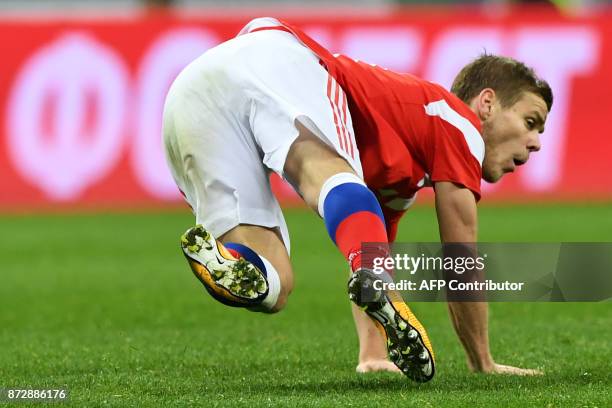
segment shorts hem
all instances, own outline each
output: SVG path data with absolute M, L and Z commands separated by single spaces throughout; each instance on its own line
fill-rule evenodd
M 224 213 L 213 218 L 207 217 L 198 217 L 198 223 L 204 225 L 212 234 L 216 238 L 228 232 L 232 229 L 242 224 L 253 225 L 268 228 L 282 228 L 279 221 L 269 213 L 269 210 L 255 209 L 243 209 L 243 212 L 240 211 Z M 287 242 L 284 242 L 285 246 L 289 247 Z

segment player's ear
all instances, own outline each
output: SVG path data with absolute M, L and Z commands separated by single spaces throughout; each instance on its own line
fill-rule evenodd
M 475 98 L 473 102 L 473 107 L 475 111 L 481 120 L 481 121 L 485 121 L 490 118 L 493 113 L 496 99 L 496 95 L 494 90 L 490 88 L 484 88 Z

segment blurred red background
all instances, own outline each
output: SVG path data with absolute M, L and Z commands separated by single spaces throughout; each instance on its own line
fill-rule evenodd
M 165 94 L 175 75 L 188 63 L 209 48 L 234 36 L 249 20 L 262 13 L 205 11 L 177 12 L 108 13 L 66 17 L 19 14 L 0 18 L 2 61 L 0 73 L 0 210 L 79 207 L 116 208 L 175 205 L 181 199 L 165 165 L 161 144 L 161 115 Z M 552 85 L 556 97 L 542 140 L 543 148 L 527 165 L 498 184 L 484 187 L 483 200 L 612 200 L 612 60 L 612 9 L 585 16 L 568 16 L 549 9 L 523 9 L 490 14 L 480 9 L 430 9 L 417 8 L 383 12 L 285 12 L 277 16 L 303 28 L 332 51 L 404 72 L 411 72 L 448 87 L 461 66 L 484 51 L 517 57 L 533 67 Z M 286 205 L 298 202 L 291 188 L 274 178 L 276 192 Z

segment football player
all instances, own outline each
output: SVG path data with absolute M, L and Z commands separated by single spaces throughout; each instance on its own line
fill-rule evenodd
M 270 313 L 282 310 L 293 287 L 289 234 L 279 205 L 270 188 L 269 173 L 276 172 L 293 186 L 309 207 L 321 216 L 331 239 L 350 265 L 349 293 L 360 342 L 358 371 L 397 370 L 420 383 L 431 379 L 435 371 L 434 351 L 425 329 L 396 291 L 382 291 L 374 301 L 364 302 L 361 291 L 374 277 L 360 249 L 363 242 L 391 243 L 396 237 L 398 222 L 422 187 L 434 187 L 441 242 L 477 242 L 477 207 L 482 179 L 493 183 L 527 161 L 531 153 L 540 150 L 540 136 L 552 104 L 552 89 L 529 68 L 514 59 L 485 54 L 461 69 L 450 92 L 437 84 L 331 53 L 297 28 L 273 18 L 261 18 L 251 21 L 236 37 L 204 53 L 181 72 L 169 90 L 164 109 L 164 143 L 172 174 L 195 215 L 197 226 L 189 229 L 181 238 L 182 249 L 193 271 L 213 297 L 224 304 Z M 487 303 L 480 302 L 449 302 L 451 320 L 466 352 L 469 367 L 475 371 L 526 375 L 537 371 L 496 364 L 489 351 Z

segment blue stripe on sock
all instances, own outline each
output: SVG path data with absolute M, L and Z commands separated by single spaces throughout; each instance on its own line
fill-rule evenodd
M 359 212 L 365 211 L 370 212 L 378 216 L 384 224 L 384 217 L 378 201 L 372 191 L 362 184 L 349 182 L 338 185 L 331 189 L 325 198 L 323 208 L 325 225 L 332 240 L 336 243 L 336 231 L 341 222 L 353 214 Z
M 254 251 L 248 247 L 242 244 L 230 242 L 222 244 L 227 248 L 232 249 L 236 251 L 249 262 L 253 264 L 261 270 L 263 274 L 267 277 L 267 272 L 264 264 L 262 260 L 258 254 Z

